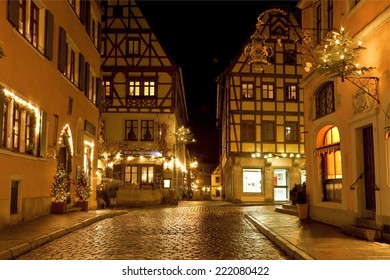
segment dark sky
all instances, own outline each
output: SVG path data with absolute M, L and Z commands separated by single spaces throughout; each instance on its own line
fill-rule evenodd
M 208 163 L 219 163 L 219 136 L 215 126 L 216 90 L 216 79 L 229 65 L 232 60 L 239 54 L 250 36 L 254 30 L 259 14 L 270 8 L 283 8 L 287 5 L 295 7 L 297 1 L 265 1 L 261 0 L 253 1 L 156 1 L 142 0 L 137 2 L 148 22 L 165 51 L 182 70 L 189 117 L 189 127 L 194 134 L 197 141 L 189 146 L 192 156 L 196 156 L 200 161 Z

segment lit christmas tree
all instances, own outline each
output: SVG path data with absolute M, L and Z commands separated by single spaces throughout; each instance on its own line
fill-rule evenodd
M 91 186 L 90 179 L 86 172 L 82 171 L 80 175 L 77 179 L 77 184 L 75 190 L 76 195 L 78 199 L 82 201 L 86 201 L 91 195 L 91 190 L 92 192 Z
M 70 190 L 70 182 L 67 174 L 63 165 L 62 164 L 58 166 L 58 169 L 56 174 L 54 177 L 54 181 L 52 185 L 51 194 L 54 199 L 55 202 L 64 202 L 67 200 L 67 196 Z
M 358 47 L 354 48 L 352 46 L 352 41 L 349 37 L 347 33 L 345 33 L 343 27 L 340 31 L 333 31 L 329 33 L 329 38 L 325 39 L 324 45 L 323 49 L 319 51 L 318 70 L 323 73 L 326 73 L 332 76 L 341 76 L 343 80 L 345 76 L 350 75 L 362 75 L 366 72 L 372 71 L 373 67 L 369 67 L 361 66 L 356 62 L 358 58 L 358 54 L 361 49 L 365 49 L 361 46 L 361 42 L 358 43 Z

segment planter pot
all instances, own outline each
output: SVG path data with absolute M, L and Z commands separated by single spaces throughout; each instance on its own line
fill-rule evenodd
M 302 219 L 307 219 L 308 217 L 309 211 L 308 213 L 309 204 L 305 203 L 307 204 L 296 204 L 298 215 L 299 218 Z
M 65 214 L 66 212 L 66 202 L 52 202 L 51 205 L 51 213 L 54 214 Z
M 83 211 L 87 212 L 88 210 L 88 201 L 77 201 L 74 205 L 74 207 L 78 207 L 82 209 L 80 210 Z

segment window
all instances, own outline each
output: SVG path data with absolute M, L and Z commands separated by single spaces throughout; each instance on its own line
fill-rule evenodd
M 128 38 L 127 41 L 127 55 L 130 56 L 139 56 L 140 54 L 140 40 L 137 38 Z
M 113 102 L 112 89 L 111 85 L 111 81 L 109 81 L 105 80 L 104 82 L 103 80 L 103 89 L 104 93 L 105 101 L 106 106 L 112 106 Z
M 156 82 L 154 81 L 148 80 L 144 80 L 142 81 L 129 81 L 129 96 L 132 97 L 154 97 L 156 94 Z
M 88 78 L 88 76 L 84 76 L 85 72 L 89 71 L 89 69 L 85 69 L 85 65 L 89 63 L 84 63 L 84 59 L 83 55 L 77 52 L 77 47 L 67 35 L 64 29 L 60 26 L 59 43 L 59 47 L 58 68 L 63 75 L 69 79 L 72 83 L 80 88 L 84 88 L 84 81 L 82 81 L 84 77 Z
M 285 127 L 285 141 L 288 142 L 298 142 L 299 138 L 298 123 L 296 122 L 286 122 Z
M 20 141 L 21 121 L 21 110 L 18 105 L 14 103 L 13 118 L 12 140 L 12 149 L 16 151 L 19 151 L 20 145 Z
M 286 85 L 285 92 L 285 99 L 288 101 L 294 101 L 298 100 L 298 96 L 297 87 L 298 89 L 297 85 L 289 84 L 290 85 Z
M 132 96 L 140 96 L 141 89 L 140 88 L 140 81 L 130 81 L 129 84 L 129 95 Z
M 275 123 L 272 121 L 263 121 L 262 124 L 262 141 L 265 142 L 274 142 L 275 140 Z
M 38 44 L 39 26 L 39 9 L 35 4 L 34 2 L 31 2 L 31 6 L 30 23 L 30 33 L 31 43 L 32 43 L 34 47 L 38 48 Z
M 339 131 L 337 127 L 332 127 L 326 131 L 323 140 L 323 146 L 317 148 L 316 154 L 320 156 L 321 160 L 321 164 L 323 193 L 323 201 L 334 201 L 341 202 L 342 178 L 342 164 L 341 160 L 340 139 Z
M 136 166 L 125 166 L 125 181 L 126 183 L 137 184 L 139 183 L 138 178 L 138 167 Z
M 242 98 L 245 99 L 253 99 L 254 97 L 254 87 L 252 83 L 244 83 L 240 86 L 242 86 Z
M 287 49 L 284 52 L 284 60 L 285 64 L 291 65 L 295 65 L 297 62 L 297 52 L 295 50 L 291 50 Z
M 243 192 L 248 193 L 261 193 L 262 191 L 262 178 L 261 169 L 243 169 Z
M 136 120 L 126 120 L 125 123 L 125 137 L 127 141 L 138 141 L 138 121 Z
M 243 120 L 241 123 L 241 141 L 255 141 L 256 130 L 255 129 L 255 122 L 251 120 Z
M 8 131 L 8 125 L 7 127 L 8 119 L 9 101 L 5 100 L 6 99 L 0 100 L 3 101 L 4 100 L 3 112 L 2 113 L 2 120 L 1 143 L 0 143 L 2 147 L 6 147 L 7 145 Z M 0 101 L 0 105 L 2 105 L 2 102 L 1 102 Z M 0 98 L 2 97 L 1 95 Z M 1 107 L 0 110 L 2 109 Z
M 144 96 L 154 96 L 155 94 L 155 82 L 153 81 L 145 81 L 144 84 Z
M 315 21 L 315 28 L 316 32 L 317 44 L 321 44 L 320 43 L 322 39 L 322 21 L 321 8 L 321 4 L 318 4 L 316 8 Z
M 53 16 L 49 11 L 44 9 L 39 6 L 39 1 L 26 0 L 12 1 L 8 1 L 9 5 L 8 14 L 8 20 L 25 39 L 40 52 L 50 59 L 52 59 L 53 37 Z
M 18 212 L 18 206 L 19 188 L 19 181 L 16 181 L 12 180 L 11 183 L 11 192 L 10 199 L 11 197 L 10 204 L 10 214 L 17 214 Z
M 264 83 L 263 82 L 262 89 L 262 98 L 265 99 L 274 99 L 274 84 Z
M 34 135 L 34 131 L 35 117 L 32 113 L 28 112 L 26 114 L 25 137 L 25 141 L 26 153 L 33 154 L 34 152 L 35 146 Z
M 142 120 L 141 123 L 141 129 L 142 141 L 153 141 L 154 139 L 154 121 L 148 120 Z
M 327 115 L 335 111 L 334 96 L 334 86 L 333 82 L 327 82 L 319 88 L 315 94 L 316 106 L 316 118 L 319 118 Z
M 333 28 L 333 0 L 328 0 L 327 15 L 328 15 L 327 19 L 328 23 L 328 29 L 330 32 Z
M 150 184 L 154 182 L 154 166 L 141 166 L 141 183 L 145 184 Z

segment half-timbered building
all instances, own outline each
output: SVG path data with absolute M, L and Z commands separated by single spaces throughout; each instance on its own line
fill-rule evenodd
M 160 203 L 161 198 L 165 196 L 163 189 L 174 189 L 180 197 L 185 184 L 186 172 L 186 157 L 185 144 L 178 139 L 178 129 L 187 126 L 188 118 L 181 71 L 166 53 L 135 1 L 104 1 L 105 14 L 103 24 L 102 51 L 102 70 L 104 102 L 102 113 L 102 137 L 104 141 L 101 146 L 101 166 L 103 173 L 103 183 L 115 181 L 120 185 L 117 201 L 118 205 L 126 205 L 152 203 Z
M 51 188 L 58 167 L 61 163 L 65 167 L 67 176 L 73 183 L 81 171 L 85 171 L 92 181 L 92 196 L 90 200 L 90 207 L 96 207 L 95 200 L 97 159 L 95 146 L 98 140 L 99 108 L 98 89 L 100 74 L 100 23 L 102 12 L 99 1 L 84 1 L 78 0 L 66 1 L 24 0 L 22 1 L 0 1 L 1 47 L 5 54 L 0 60 L 0 222 L 0 227 L 10 224 L 33 219 L 42 215 L 49 214 L 52 199 Z M 67 194 L 67 202 L 71 206 L 76 202 L 75 185 L 71 184 Z
M 304 142 L 303 134 L 304 130 L 303 97 L 299 84 L 302 76 L 299 61 L 300 53 L 295 40 L 290 34 L 300 34 L 299 25 L 292 14 L 276 9 L 262 13 L 259 17 L 259 25 L 254 34 L 247 42 L 247 46 L 241 51 L 233 62 L 220 76 L 218 80 L 217 125 L 222 134 L 221 176 L 226 200 L 241 202 L 263 202 L 288 201 L 290 189 L 304 180 L 301 172 L 305 165 Z M 262 43 L 262 47 L 259 61 L 249 61 L 244 49 L 249 52 L 253 50 L 257 51 Z

